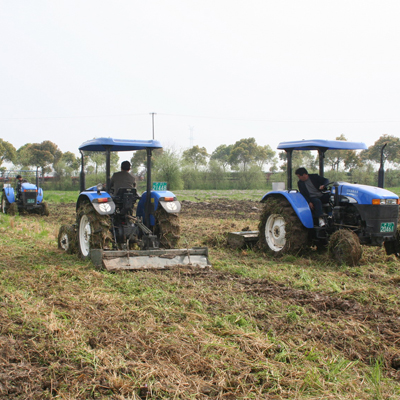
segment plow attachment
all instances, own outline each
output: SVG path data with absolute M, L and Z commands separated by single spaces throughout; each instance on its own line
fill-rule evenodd
M 229 246 L 234 249 L 235 248 L 239 248 L 250 247 L 256 243 L 257 243 L 258 239 L 259 232 L 257 231 L 240 231 L 238 232 L 232 232 L 228 233 L 228 236 L 227 241 Z
M 91 259 L 94 265 L 98 267 L 103 267 L 109 271 L 124 270 L 171 269 L 175 267 L 185 267 L 192 268 L 209 269 L 211 265 L 208 259 L 208 248 L 200 248 L 182 249 L 167 249 L 145 250 L 118 251 L 95 249 L 91 249 Z

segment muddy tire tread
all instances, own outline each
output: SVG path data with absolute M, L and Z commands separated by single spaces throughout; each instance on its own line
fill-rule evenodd
M 160 205 L 155 212 L 156 225 L 155 228 L 155 233 L 158 237 L 162 248 L 169 249 L 177 248 L 178 243 L 180 238 L 180 227 L 179 218 L 178 214 L 170 213 L 166 212 Z
M 92 232 L 90 236 L 90 248 L 97 249 L 102 249 L 111 248 L 112 236 L 110 230 L 111 220 L 109 215 L 102 215 L 98 214 L 90 203 L 85 203 L 79 207 L 77 214 L 77 240 L 78 254 L 80 258 L 85 259 L 90 258 L 84 256 L 81 251 L 80 247 L 79 238 L 79 234 L 80 220 L 84 213 L 86 214 L 90 222 Z
M 283 197 L 276 197 L 268 199 L 260 216 L 259 229 L 259 247 L 263 250 L 270 254 L 277 256 L 288 254 L 297 255 L 309 248 L 309 238 L 308 231 L 301 222 L 293 208 L 287 199 Z M 271 214 L 277 214 L 281 216 L 285 219 L 286 242 L 283 248 L 278 252 L 273 250 L 268 246 L 265 235 L 265 226 L 268 219 Z

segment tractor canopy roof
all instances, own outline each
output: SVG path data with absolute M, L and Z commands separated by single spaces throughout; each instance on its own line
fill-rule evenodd
M 315 140 L 304 140 L 284 142 L 279 143 L 277 149 L 288 150 L 348 150 L 352 150 L 367 149 L 367 147 L 364 143 L 360 142 L 352 142 L 336 140 L 323 140 L 317 139 Z
M 79 150 L 88 151 L 95 151 L 104 152 L 108 150 L 113 151 L 119 152 L 124 151 L 130 151 L 143 150 L 147 148 L 157 149 L 162 147 L 160 142 L 156 140 L 135 140 L 123 139 L 103 138 L 105 137 L 89 140 L 85 142 L 79 146 Z

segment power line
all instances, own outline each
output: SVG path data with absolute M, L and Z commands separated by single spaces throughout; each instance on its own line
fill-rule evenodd
M 0 120 L 31 120 L 52 119 L 74 119 L 95 118 L 107 118 L 124 117 L 139 116 L 148 115 L 145 113 L 140 113 L 136 114 L 125 114 L 97 115 L 75 116 L 65 116 L 43 117 L 6 117 L 0 118 Z
M 174 117 L 197 118 L 215 120 L 238 121 L 258 122 L 281 123 L 327 123 L 331 124 L 335 123 L 339 124 L 344 123 L 352 123 L 356 124 L 369 123 L 398 123 L 400 120 L 392 119 L 394 120 L 378 119 L 370 120 L 348 119 L 290 119 L 286 118 L 278 119 L 257 117 L 253 118 L 240 117 L 216 116 L 181 114 L 176 114 L 158 113 L 158 115 L 170 117 Z M 104 118 L 133 117 L 147 115 L 147 113 L 134 113 L 130 114 L 85 115 L 75 116 L 64 116 L 42 117 L 0 117 L 0 120 L 35 120 L 58 119 L 79 119 Z M 155 113 L 150 113 L 154 118 Z

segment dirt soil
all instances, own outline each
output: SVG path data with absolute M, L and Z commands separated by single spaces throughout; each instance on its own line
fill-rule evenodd
M 262 209 L 262 204 L 254 201 L 229 201 L 225 199 L 216 199 L 212 202 L 200 202 L 182 201 L 182 209 L 181 214 L 190 216 L 191 218 L 212 216 L 212 218 L 219 219 L 245 219 L 254 218 L 258 219 L 258 216 Z
M 296 289 L 284 283 L 246 278 L 233 274 L 211 270 L 207 272 L 183 272 L 186 279 L 178 282 L 196 300 L 203 302 L 209 315 L 228 315 L 232 312 L 231 305 L 219 298 L 218 293 L 228 289 L 269 303 L 280 302 L 284 308 L 290 306 L 303 308 L 316 319 L 325 323 L 327 330 L 316 329 L 310 319 L 291 324 L 267 310 L 246 310 L 256 322 L 259 329 L 265 333 L 272 332 L 283 339 L 293 337 L 299 342 L 315 341 L 320 346 L 331 347 L 338 350 L 349 360 L 359 360 L 368 365 L 372 361 L 382 357 L 385 376 L 400 381 L 400 343 L 400 327 L 400 311 L 382 303 L 379 307 L 354 301 L 348 293 L 326 293 Z M 51 366 L 56 371 L 73 368 L 50 344 L 52 338 L 36 337 L 34 332 L 17 334 L 15 328 L 12 335 L 8 333 L 7 326 L 22 324 L 24 317 L 16 314 L 12 318 L 6 310 L 6 303 L 4 299 L 0 301 L 0 368 L 0 393 L 11 399 L 34 399 L 57 398 L 57 389 L 67 375 L 57 372 L 53 381 L 45 379 L 45 369 Z M 112 342 L 121 342 L 122 349 L 125 341 L 136 341 L 137 352 L 145 355 L 147 362 L 161 363 L 170 358 L 193 354 L 197 351 L 186 343 L 177 344 L 176 348 L 161 349 L 153 344 L 159 339 L 159 333 L 148 331 L 129 338 L 115 327 L 107 323 L 118 311 L 116 306 L 100 300 L 94 302 L 90 313 L 64 292 L 57 282 L 52 283 L 40 280 L 37 290 L 48 294 L 49 306 L 64 310 L 72 320 L 74 315 L 79 315 L 80 324 L 97 327 L 98 335 L 87 339 L 91 348 L 103 348 L 105 352 Z M 183 201 L 180 219 L 185 220 L 210 218 L 231 221 L 251 219 L 257 221 L 262 208 L 260 203 L 251 201 L 237 201 L 218 200 L 211 202 L 198 203 Z M 87 364 L 73 366 L 75 372 L 69 376 L 75 386 L 82 382 L 92 382 L 93 390 L 105 395 L 118 392 L 105 377 L 95 371 Z M 75 222 L 75 204 L 50 205 L 50 215 L 46 217 L 32 215 L 28 218 L 43 219 L 54 226 Z M 200 395 L 196 398 L 232 399 L 240 398 L 214 387 L 207 389 L 199 384 Z M 197 366 L 203 371 L 194 371 L 195 366 L 188 364 L 188 375 L 207 375 L 207 365 Z M 212 296 L 205 297 L 201 291 L 194 290 L 197 284 L 211 289 Z M 51 360 L 43 361 L 42 352 L 54 352 Z M 132 323 L 139 315 L 125 315 L 126 322 Z M 87 392 L 79 398 L 92 398 Z M 10 258 L 9 267 L 18 262 Z M 146 398 L 146 388 L 142 388 L 145 394 L 136 398 Z M 397 286 L 398 282 L 394 281 L 387 284 Z M 337 324 L 338 319 L 344 320 L 342 325 Z M 275 352 L 279 350 L 274 348 L 265 352 Z M 140 368 L 140 363 L 129 367 Z M 270 399 L 284 398 L 271 395 Z M 122 399 L 126 397 L 121 396 L 108 398 Z M 371 333 L 360 336 L 361 331 Z M 170 323 L 167 315 L 164 324 Z M 159 275 L 166 279 L 170 275 Z M 101 398 L 100 394 L 92 397 Z

